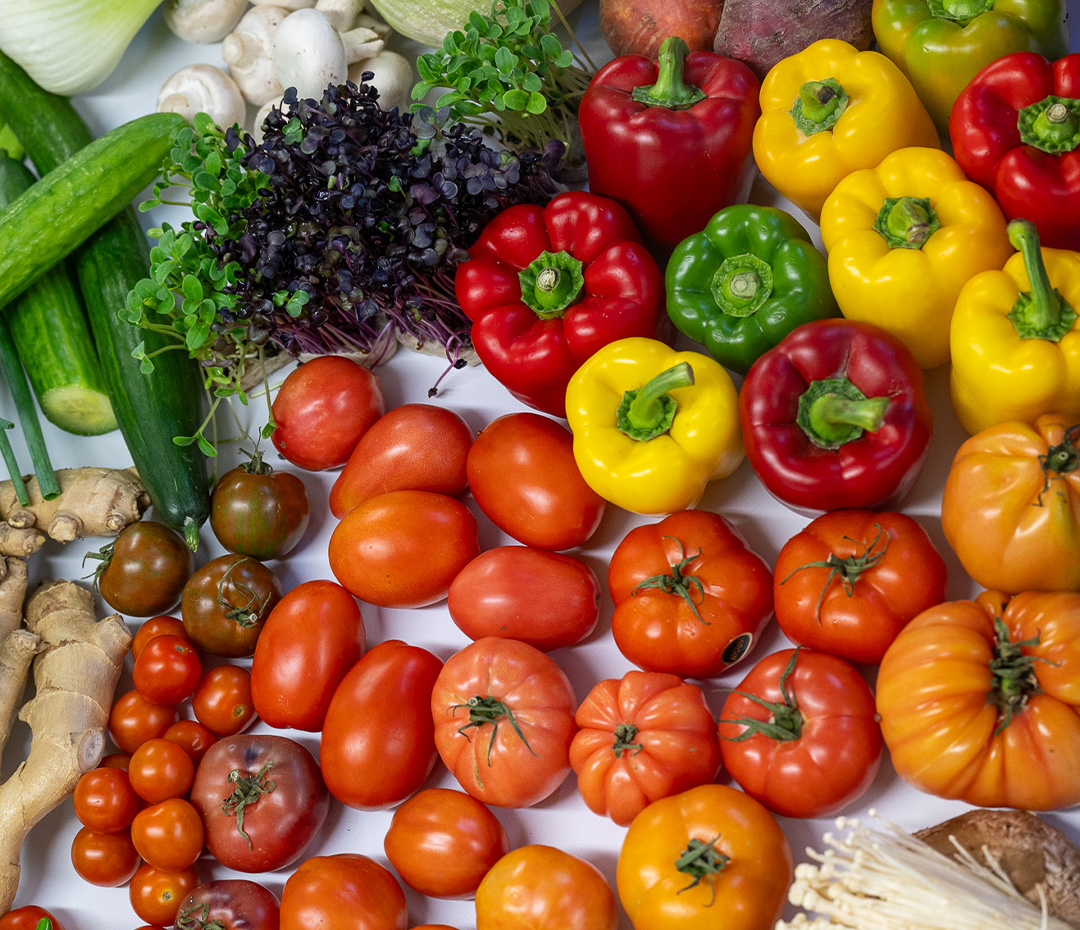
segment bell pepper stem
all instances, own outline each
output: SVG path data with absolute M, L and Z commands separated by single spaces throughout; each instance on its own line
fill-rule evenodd
M 649 85 L 642 85 L 634 88 L 631 95 L 634 100 L 647 106 L 658 106 L 675 110 L 686 109 L 706 98 L 706 94 L 701 88 L 685 82 L 683 71 L 685 58 L 689 51 L 687 44 L 680 36 L 668 36 L 661 43 L 658 54 L 658 70 L 656 83 Z
M 874 227 L 892 248 L 920 249 L 940 226 L 940 222 L 928 199 L 906 196 L 897 198 L 886 198 L 875 222 Z
M 552 252 L 545 250 L 519 273 L 522 302 L 527 306 L 541 319 L 561 318 L 567 309 L 581 298 L 584 285 L 583 263 L 566 251 Z
M 769 263 L 750 253 L 727 257 L 717 269 L 712 278 L 710 289 L 715 303 L 725 315 L 740 318 L 752 316 L 769 299 L 773 290 L 773 273 Z
M 841 84 L 834 77 L 827 77 L 820 80 L 807 81 L 802 85 L 791 109 L 790 114 L 798 129 L 807 136 L 832 129 L 846 109 L 850 101 L 850 97 Z
M 640 388 L 625 392 L 617 414 L 618 429 L 631 438 L 646 441 L 667 432 L 673 422 L 677 404 L 669 391 L 694 384 L 693 370 L 688 362 L 681 362 L 657 375 Z
M 1074 151 L 1080 146 L 1080 99 L 1051 95 L 1022 108 L 1018 113 L 1017 126 L 1021 142 L 1046 153 L 1056 155 Z
M 1019 219 L 1009 222 L 1007 229 L 1010 243 L 1021 252 L 1031 291 L 1020 293 L 1008 315 L 1020 338 L 1039 338 L 1058 342 L 1071 328 L 1077 316 L 1076 312 L 1052 285 L 1043 259 L 1038 232 L 1033 222 Z
M 813 381 L 799 398 L 797 416 L 797 422 L 811 442 L 821 448 L 834 449 L 861 437 L 865 431 L 873 432 L 880 428 L 890 401 L 889 397 L 868 398 L 846 377 Z
M 978 16 L 987 12 L 993 8 L 995 0 L 928 0 L 927 7 L 931 17 L 952 20 L 962 25 L 966 25 Z

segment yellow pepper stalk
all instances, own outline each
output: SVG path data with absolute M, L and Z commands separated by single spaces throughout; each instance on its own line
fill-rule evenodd
M 1011 242 L 1019 250 L 999 269 L 974 276 L 961 291 L 951 327 L 952 365 L 950 384 L 953 406 L 961 425 L 972 435 L 1006 420 L 1032 423 L 1042 414 L 1051 413 L 1080 418 L 1080 252 L 1040 247 L 1035 225 L 1025 220 L 1015 220 L 1008 225 Z
M 889 153 L 904 146 L 940 147 L 938 132 L 908 79 L 892 61 L 876 51 L 859 51 L 852 45 L 839 39 L 822 39 L 777 63 L 764 78 L 759 95 L 761 113 L 753 135 L 753 153 L 761 174 L 784 196 L 817 221 L 823 203 L 841 179 L 855 170 L 874 167 Z
M 839 183 L 822 208 L 820 229 L 828 260 L 830 282 L 843 317 L 875 325 L 893 334 L 911 350 L 922 369 L 932 369 L 950 360 L 950 323 L 961 288 L 977 273 L 1000 268 L 1012 253 L 1003 212 L 990 194 L 967 177 L 951 156 L 938 149 L 911 146 L 888 155 L 877 167 L 854 172 Z
M 708 482 L 731 474 L 745 457 L 739 421 L 737 391 L 727 370 L 708 355 L 691 351 L 677 352 L 659 340 L 633 336 L 612 342 L 591 356 L 572 377 L 566 393 L 566 414 L 573 437 L 573 452 L 581 474 L 590 487 L 608 501 L 628 511 L 645 514 L 668 514 L 693 507 L 702 496 Z

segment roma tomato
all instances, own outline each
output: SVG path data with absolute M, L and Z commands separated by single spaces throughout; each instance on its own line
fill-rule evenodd
M 468 793 L 487 804 L 515 808 L 531 806 L 552 794 L 570 773 L 569 747 L 575 731 L 574 714 L 577 702 L 569 679 L 552 658 L 526 643 L 499 637 L 484 637 L 451 656 L 439 674 L 431 694 L 431 713 L 435 726 L 435 742 L 442 761 Z
M 551 846 L 534 844 L 517 848 L 500 859 L 485 876 L 476 893 L 477 930 L 514 930 L 525 927 L 535 930 L 615 930 L 618 924 L 614 892 L 600 871 L 587 861 Z
M 597 626 L 602 592 L 599 581 L 587 563 L 573 556 L 527 546 L 499 546 L 482 552 L 464 567 L 454 579 L 449 589 L 447 606 L 454 623 L 472 640 L 490 636 L 502 636 L 523 641 L 545 652 L 575 644 L 586 638 Z
M 108 726 L 110 736 L 117 747 L 122 752 L 129 755 L 147 740 L 162 737 L 169 727 L 178 720 L 178 709 L 174 706 L 153 704 L 132 688 L 115 701 L 110 711 Z
M 200 883 L 199 874 L 193 866 L 179 871 L 160 870 L 143 863 L 129 882 L 129 897 L 133 910 L 140 919 L 150 924 L 164 927 L 172 925 L 178 912 L 181 900 Z
M 95 584 L 104 601 L 117 612 L 135 617 L 145 617 L 165 613 L 177 604 L 186 583 L 194 571 L 194 554 L 180 534 L 158 522 L 143 520 L 130 524 L 120 531 L 116 538 L 93 557 L 102 559 L 95 572 Z
M 74 837 L 70 852 L 72 865 L 78 875 L 88 883 L 101 887 L 118 887 L 127 883 L 134 875 L 142 861 L 132 841 L 130 831 L 126 829 L 116 832 L 102 833 L 83 827 Z
M 437 759 L 430 705 L 432 689 L 443 665 L 439 658 L 426 650 L 394 639 L 378 643 L 352 666 L 334 693 L 325 716 L 320 745 L 320 763 L 326 783 L 333 796 L 352 808 L 374 810 L 395 806 L 419 789 L 430 774 Z
M 63 926 L 52 913 L 36 905 L 28 905 L 11 910 L 0 918 L 0 930 L 35 930 L 42 919 L 47 919 L 51 921 L 53 930 L 64 930 Z
M 828 512 L 816 518 L 782 546 L 774 568 L 773 593 L 777 623 L 791 642 L 832 654 L 858 664 L 877 664 L 901 628 L 920 612 L 945 600 L 947 593 L 947 567 L 923 526 L 907 514 L 852 509 Z
M 420 791 L 397 808 L 384 838 L 384 849 L 390 863 L 404 882 L 419 893 L 432 897 L 448 899 L 467 899 L 473 897 L 481 881 L 492 866 L 511 849 L 505 828 L 487 806 L 466 793 L 452 789 L 432 788 Z
M 251 674 L 245 667 L 228 664 L 213 667 L 204 674 L 191 699 L 192 710 L 197 720 L 213 735 L 220 738 L 240 733 L 257 718 L 251 695 Z
M 217 539 L 228 551 L 250 556 L 261 561 L 283 557 L 291 552 L 301 540 L 310 520 L 310 505 L 306 488 L 302 480 L 293 473 L 274 470 L 257 451 L 247 463 L 227 471 L 214 486 L 211 497 L 210 525 Z
M 203 850 L 204 829 L 200 814 L 192 804 L 183 798 L 176 797 L 146 807 L 137 814 L 131 827 L 131 840 L 140 857 L 155 868 L 166 870 L 180 870 L 193 866 Z
M 338 854 L 310 858 L 300 865 L 286 883 L 281 896 L 280 930 L 405 930 L 408 924 L 408 911 L 405 895 L 391 872 L 373 859 L 359 854 Z
M 923 612 L 904 628 L 884 655 L 877 679 L 877 705 L 882 732 L 897 773 L 920 790 L 980 807 L 1012 807 L 1040 812 L 1080 804 L 1080 647 L 1080 592 L 1023 592 L 1015 596 L 987 590 L 975 599 L 947 602 Z
M 349 511 L 334 530 L 329 543 L 328 556 L 331 569 L 339 582 L 362 601 L 381 607 L 401 608 L 425 606 L 444 599 L 455 576 L 480 551 L 476 518 L 461 501 L 435 492 L 416 490 L 397 490 L 372 498 Z
M 650 802 L 714 780 L 719 770 L 721 759 L 715 721 L 700 688 L 674 675 L 632 670 L 619 679 L 605 679 L 595 685 L 578 708 L 575 717 L 578 728 L 570 748 L 570 762 L 577 776 L 578 789 L 585 803 L 595 813 L 609 816 L 615 823 L 626 827 Z
M 152 638 L 134 661 L 132 677 L 136 690 L 152 703 L 166 705 L 178 705 L 191 696 L 202 675 L 202 664 L 198 653 L 186 637 L 165 634 Z
M 274 399 L 271 409 L 275 427 L 271 437 L 274 446 L 290 462 L 306 470 L 316 471 L 334 468 L 344 464 L 361 436 L 385 411 L 385 403 L 378 375 L 344 356 L 320 356 L 301 364 L 286 377 Z
M 259 883 L 244 879 L 220 879 L 200 884 L 182 900 L 176 919 L 176 926 L 188 930 L 279 930 L 279 901 L 273 893 Z
M 329 809 L 329 796 L 316 761 L 307 749 L 288 737 L 260 734 L 235 736 L 218 741 L 208 750 L 198 768 L 190 797 L 204 821 L 208 851 L 224 866 L 239 872 L 262 872 L 282 868 L 298 860 L 324 823 Z
M 436 405 L 414 403 L 400 405 L 389 410 L 362 435 L 332 487 L 329 498 L 330 511 L 339 518 L 364 501 L 389 491 L 410 489 L 431 491 L 452 496 L 463 492 L 467 485 L 466 458 L 474 438 L 473 431 L 459 414 Z
M 268 617 L 257 643 L 251 666 L 251 698 L 258 715 L 270 726 L 281 729 L 292 728 L 313 732 L 321 730 L 333 694 L 342 679 L 363 653 L 366 645 L 366 633 L 360 608 L 350 593 L 340 585 L 328 580 L 306 581 L 287 592 Z
M 1012 594 L 1028 591 L 1080 591 L 1080 431 L 1074 417 L 1042 415 L 1032 424 L 1007 422 L 989 428 L 967 439 L 959 448 L 950 467 L 941 502 L 942 528 L 946 539 L 973 580 L 985 588 Z
M 692 678 L 714 678 L 746 656 L 773 615 L 772 572 L 765 560 L 751 549 L 733 525 L 721 515 L 705 510 L 686 510 L 632 529 L 618 544 L 609 562 L 608 583 L 614 606 L 611 629 L 617 646 L 624 656 L 640 668 Z
M 186 633 L 193 644 L 212 655 L 236 658 L 252 656 L 256 642 L 267 617 L 284 593 L 282 584 L 275 572 L 253 557 L 234 553 L 216 557 L 195 571 L 184 588 L 181 603 L 181 613 Z
M 131 784 L 127 772 L 118 768 L 100 766 L 81 775 L 75 787 L 73 797 L 74 812 L 81 823 L 95 832 L 104 833 L 120 831 L 129 827 L 142 802 Z
M 842 810 L 864 794 L 876 776 L 883 754 L 883 743 L 876 717 L 874 696 L 868 684 L 853 666 L 835 655 L 798 649 L 783 649 L 761 659 L 725 700 L 718 729 L 724 766 L 743 790 L 777 814 L 799 818 L 828 816 Z
M 726 785 L 707 784 L 658 800 L 643 810 L 628 827 L 619 855 L 616 870 L 616 884 L 620 900 L 636 930 L 659 928 L 694 930 L 770 930 L 783 911 L 793 866 L 790 848 L 780 825 L 765 807 L 745 793 Z
M 580 545 L 590 538 L 599 526 L 607 503 L 584 482 L 573 455 L 573 436 L 564 425 L 551 418 L 530 412 L 521 412 L 500 416 L 482 430 L 469 451 L 466 464 L 468 483 L 476 503 L 498 528 L 521 543 L 541 549 L 564 550 Z

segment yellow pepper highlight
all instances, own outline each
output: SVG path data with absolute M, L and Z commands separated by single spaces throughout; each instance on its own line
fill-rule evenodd
M 909 146 L 940 148 L 939 135 L 929 114 L 900 68 L 877 51 L 859 51 L 852 45 L 839 39 L 822 39 L 777 63 L 764 78 L 759 95 L 761 113 L 753 135 L 753 155 L 763 176 L 783 195 L 817 221 L 825 200 L 843 178 L 857 169 L 875 167 L 889 152 Z
M 952 157 L 938 149 L 914 147 L 891 152 L 877 167 L 854 172 L 839 183 L 822 208 L 820 230 L 828 258 L 829 280 L 844 318 L 873 324 L 893 334 L 909 348 L 923 369 L 932 369 L 950 360 L 950 323 L 961 288 L 977 273 L 1000 268 L 1012 253 L 1003 213 L 991 194 L 967 178 Z
M 645 514 L 668 514 L 693 507 L 701 498 L 709 481 L 730 475 L 745 458 L 739 420 L 737 391 L 727 370 L 708 355 L 691 351 L 677 352 L 659 340 L 637 337 L 614 341 L 590 357 L 571 378 L 566 395 L 567 420 L 573 435 L 573 452 L 581 474 L 589 486 L 608 501 L 628 511 Z

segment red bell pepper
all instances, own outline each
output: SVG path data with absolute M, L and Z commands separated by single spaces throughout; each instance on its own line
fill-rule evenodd
M 530 406 L 556 416 L 565 416 L 565 391 L 571 377 L 585 360 L 606 344 L 632 335 L 658 339 L 666 324 L 663 272 L 641 241 L 640 234 L 626 210 L 616 202 L 589 192 L 573 191 L 558 195 L 546 206 L 514 205 L 494 216 L 469 251 L 470 259 L 457 267 L 454 289 L 460 306 L 472 322 L 471 339 L 481 362 L 515 397 Z
M 1080 251 L 1080 112 L 1080 52 L 1067 55 L 1053 62 L 1034 52 L 1018 52 L 999 58 L 982 69 L 958 96 L 950 117 L 950 133 L 956 160 L 968 176 L 991 191 L 1008 219 L 1026 219 L 1034 223 L 1044 246 Z
M 829 319 L 802 324 L 753 364 L 740 390 L 740 419 L 748 460 L 769 493 L 793 509 L 807 515 L 844 508 L 893 509 L 912 487 L 925 461 L 932 432 L 932 421 L 921 370 L 912 353 L 897 339 L 875 326 L 845 319 Z
M 634 54 L 618 56 L 598 71 L 583 94 L 578 116 L 587 162 L 590 191 L 617 199 L 627 206 L 651 248 L 664 260 L 680 241 L 703 228 L 718 209 L 747 200 L 756 169 L 752 154 L 753 129 L 760 114 L 758 79 L 746 64 L 710 51 L 687 52 L 686 42 L 671 36 L 661 44 L 658 61 Z

